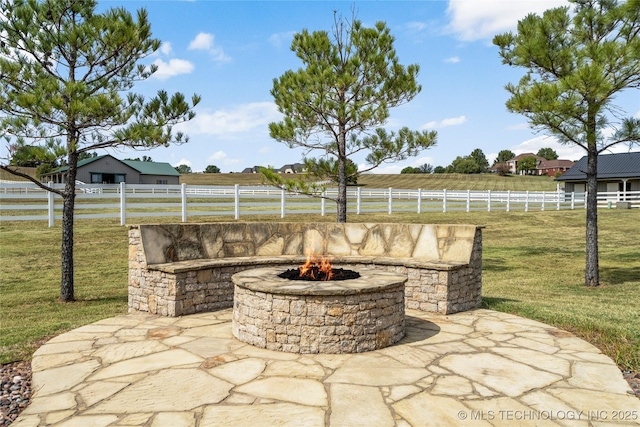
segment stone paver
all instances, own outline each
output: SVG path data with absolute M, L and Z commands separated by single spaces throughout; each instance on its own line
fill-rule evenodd
M 176 318 L 168 318 L 139 313 L 107 319 L 57 337 L 37 350 L 32 361 L 34 397 L 12 427 L 135 426 L 159 427 L 282 426 L 303 427 L 464 426 L 640 426 L 640 401 L 628 393 L 629 387 L 613 362 L 589 344 L 564 331 L 540 323 L 507 314 L 481 310 L 445 316 L 407 310 L 407 335 L 401 342 L 381 350 L 350 355 L 292 354 L 260 349 L 234 339 L 231 330 L 231 309 Z

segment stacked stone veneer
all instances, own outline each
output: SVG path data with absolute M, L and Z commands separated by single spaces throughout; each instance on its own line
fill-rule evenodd
M 241 341 L 266 349 L 296 353 L 353 353 L 370 351 L 387 347 L 401 340 L 405 333 L 404 283 L 407 277 L 399 274 L 369 272 L 359 279 L 344 281 L 353 283 L 353 289 L 340 288 L 334 293 L 329 282 L 295 282 L 293 291 L 284 291 L 279 287 L 286 279 L 274 279 L 278 273 L 277 268 L 267 268 L 239 274 L 234 277 L 235 289 L 232 329 L 233 335 Z M 260 274 L 259 282 L 254 285 L 249 281 L 256 278 L 256 273 Z
M 169 316 L 177 316 L 231 307 L 233 302 L 232 274 L 249 269 L 276 265 L 291 266 L 302 262 L 308 254 L 329 255 L 338 263 L 351 266 L 356 269 L 361 266 L 407 274 L 408 279 L 405 285 L 405 304 L 407 308 L 447 314 L 473 309 L 480 305 L 482 281 L 482 226 L 464 225 L 329 223 L 297 223 L 271 222 L 241 223 L 232 223 L 136 225 L 129 228 L 129 309 Z

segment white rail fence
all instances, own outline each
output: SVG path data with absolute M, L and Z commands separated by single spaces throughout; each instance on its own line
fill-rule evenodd
M 136 185 L 122 183 L 111 185 L 78 184 L 75 208 L 75 218 L 120 218 L 120 224 L 125 226 L 127 219 L 139 217 L 179 217 L 183 223 L 192 216 L 229 216 L 239 220 L 242 215 L 278 215 L 283 219 L 288 214 L 317 214 L 326 215 L 336 212 L 335 203 L 322 197 L 312 197 L 290 193 L 270 186 L 238 186 Z M 357 214 L 378 212 L 413 212 L 417 213 L 463 211 L 536 211 L 570 209 L 584 209 L 586 205 L 586 193 L 493 191 L 477 191 L 377 189 L 356 188 L 348 190 L 348 210 Z M 44 190 L 30 183 L 16 183 L 0 182 L 0 221 L 35 220 L 47 220 L 51 228 L 62 215 L 62 199 L 53 193 Z M 598 207 L 609 207 L 640 208 L 640 191 L 598 193 Z M 329 189 L 323 195 L 327 197 L 336 197 L 336 189 Z M 63 184 L 51 184 L 53 188 L 63 189 Z

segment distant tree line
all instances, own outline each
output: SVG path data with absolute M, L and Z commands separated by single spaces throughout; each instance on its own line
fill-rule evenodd
M 189 174 L 193 173 L 192 168 L 189 166 L 185 164 L 180 164 L 180 165 L 173 167 L 181 174 Z M 220 173 L 220 168 L 215 165 L 208 165 L 203 172 L 204 173 Z
M 66 161 L 57 155 L 54 147 L 29 145 L 19 142 L 9 146 L 10 156 L 10 165 L 21 167 L 37 167 L 36 173 L 38 177 L 66 164 Z M 487 173 L 491 171 L 486 157 L 482 150 L 478 148 L 466 156 L 457 156 L 448 167 L 434 166 L 428 163 L 416 167 L 408 166 L 401 170 L 400 174 L 430 174 L 451 173 L 470 174 Z M 495 172 L 501 175 L 507 175 L 511 173 L 506 162 L 517 156 L 510 149 L 501 150 L 493 163 Z M 522 171 L 526 173 L 537 168 L 537 159 L 532 156 L 523 158 L 518 161 L 518 172 Z M 537 156 L 550 160 L 556 160 L 559 156 L 552 148 L 546 147 L 537 151 Z M 347 166 L 350 172 L 348 184 L 352 185 L 357 184 L 357 166 L 351 160 Z M 193 173 L 192 168 L 185 164 L 180 164 L 174 168 L 181 174 L 188 174 Z M 202 173 L 221 173 L 220 167 L 214 165 L 208 165 Z M 78 160 L 83 160 L 97 156 L 97 152 L 81 152 Z M 151 156 L 145 156 L 125 159 L 134 161 L 153 162 Z M 326 172 L 333 180 L 337 180 L 337 170 Z M 332 165 L 335 170 L 336 165 Z M 332 168 L 327 166 L 328 170 Z
M 431 164 L 427 163 L 424 164 L 418 167 L 407 166 L 399 173 L 403 174 L 430 174 L 434 172 L 434 168 Z
M 507 175 L 511 172 L 508 167 L 507 162 L 517 156 L 515 153 L 507 149 L 500 151 L 493 163 L 493 168 L 489 167 L 490 163 L 481 149 L 475 148 L 468 156 L 457 156 L 449 166 L 433 166 L 427 163 L 419 167 L 408 166 L 401 170 L 401 174 L 429 174 L 433 173 L 437 174 L 446 173 L 472 174 L 487 173 L 493 170 L 500 175 Z M 537 159 L 532 155 L 530 159 L 526 157 L 518 161 L 518 171 L 526 171 L 535 170 L 537 166 Z M 554 160 L 558 159 L 558 155 L 552 148 L 546 147 L 540 149 L 535 155 L 539 157 L 542 157 L 548 160 Z
M 67 165 L 67 161 L 61 154 L 59 147 L 52 143 L 44 145 L 34 145 L 26 144 L 22 139 L 13 144 L 9 144 L 9 166 L 36 168 L 36 175 L 38 178 L 60 167 Z M 78 161 L 96 157 L 99 155 L 95 152 L 82 152 L 78 154 Z

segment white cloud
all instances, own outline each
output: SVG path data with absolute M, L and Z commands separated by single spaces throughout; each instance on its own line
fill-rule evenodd
M 444 61 L 444 62 L 449 63 L 456 63 L 460 62 L 460 58 L 456 56 L 452 56 L 454 57 L 446 58 Z
M 272 34 L 269 38 L 269 43 L 275 47 L 280 48 L 284 46 L 289 46 L 295 34 L 293 30 L 288 32 L 284 32 Z
M 197 34 L 195 38 L 190 43 L 188 47 L 189 50 L 209 50 L 213 46 L 214 36 L 213 34 L 206 33 L 202 33 Z
M 275 104 L 271 102 L 255 102 L 257 103 L 242 104 L 230 110 L 219 110 L 211 113 L 203 112 L 197 112 L 196 116 L 193 120 L 177 125 L 176 129 L 184 132 L 190 135 L 196 134 L 219 135 L 223 137 L 233 134 L 241 133 L 251 131 L 259 127 L 267 128 L 268 123 L 275 121 L 280 120 L 281 116 Z
M 208 161 L 224 160 L 225 159 L 228 157 L 226 153 L 223 151 L 218 151 L 209 156 Z
M 186 165 L 190 167 L 192 166 L 192 162 L 188 160 L 183 158 L 177 162 L 176 162 L 171 166 L 177 167 L 181 165 Z
M 440 121 L 432 121 L 425 124 L 420 127 L 421 130 L 428 129 L 432 129 L 461 125 L 467 121 L 465 115 L 453 118 L 447 118 Z
M 181 74 L 188 74 L 192 72 L 195 66 L 190 62 L 185 60 L 177 59 L 171 59 L 168 63 L 163 61 L 162 59 L 155 59 L 154 64 L 158 67 L 157 71 L 152 76 L 161 80 L 165 80 L 173 76 Z
M 160 51 L 160 52 L 164 54 L 165 55 L 170 55 L 172 51 L 172 47 L 170 42 L 164 42 L 161 44 Z
M 273 150 L 274 149 L 270 146 L 264 146 L 257 151 L 261 154 L 267 154 L 272 152 Z
M 542 14 L 545 10 L 556 7 L 569 5 L 568 0 L 476 0 L 472 1 L 466 0 L 450 0 L 446 13 L 450 18 L 448 30 L 458 36 L 462 41 L 472 41 L 480 39 L 492 39 L 497 33 L 513 30 L 517 27 L 517 22 L 530 13 Z
M 188 47 L 189 50 L 205 50 L 213 57 L 214 61 L 219 62 L 227 62 L 232 61 L 230 57 L 226 55 L 223 49 L 215 44 L 215 35 L 208 33 L 203 33 L 201 32 L 191 41 Z
M 640 119 L 640 109 L 634 116 L 634 118 Z

